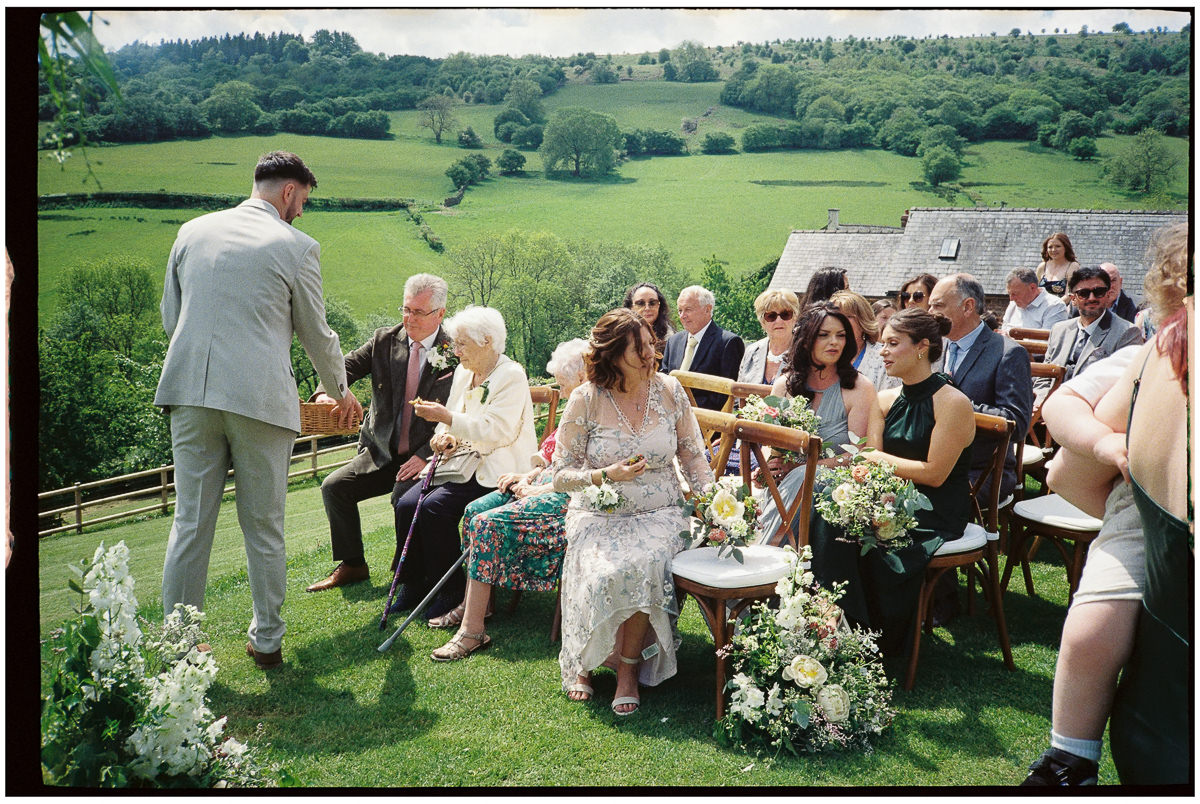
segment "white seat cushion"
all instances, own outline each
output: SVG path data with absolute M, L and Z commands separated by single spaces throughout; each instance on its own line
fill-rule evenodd
M 1102 525 L 1102 521 L 1083 512 L 1056 493 L 1019 501 L 1013 508 L 1013 514 L 1033 522 L 1071 530 L 1084 531 L 1099 530 Z
M 767 545 L 753 545 L 741 548 L 744 563 L 740 563 L 730 555 L 718 558 L 716 547 L 704 547 L 682 551 L 675 556 L 672 563 L 672 572 L 681 577 L 697 583 L 720 588 L 741 588 L 776 582 L 792 571 L 796 556 L 795 552 Z
M 944 542 L 934 553 L 934 557 L 958 554 L 972 551 L 982 548 L 990 538 L 987 531 L 976 523 L 968 523 L 964 531 L 963 536 L 956 540 Z
M 1042 462 L 1045 458 L 1045 454 L 1042 449 L 1035 446 L 1026 444 L 1022 454 L 1022 464 L 1026 467 L 1035 465 Z

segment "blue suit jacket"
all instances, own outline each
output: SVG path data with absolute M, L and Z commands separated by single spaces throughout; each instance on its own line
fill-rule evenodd
M 745 351 L 745 343 L 739 336 L 721 328 L 712 321 L 697 347 L 690 367 L 691 371 L 725 377 L 736 381 L 741 360 Z M 665 373 L 679 368 L 686 350 L 688 333 L 684 330 L 669 337 L 665 346 L 660 370 Z M 720 410 L 726 402 L 724 395 L 712 392 L 693 391 L 698 406 L 713 410 Z
M 1026 350 L 1014 341 L 993 331 L 985 326 L 970 349 L 961 360 L 954 373 L 954 384 L 971 400 L 975 411 L 1014 420 L 1016 426 L 1006 459 L 1000 499 L 1008 495 L 1017 484 L 1016 463 L 1016 442 L 1026 437 L 1032 415 L 1033 397 L 1030 359 Z M 972 478 L 988 467 L 994 443 L 989 440 L 977 439 L 973 449 Z

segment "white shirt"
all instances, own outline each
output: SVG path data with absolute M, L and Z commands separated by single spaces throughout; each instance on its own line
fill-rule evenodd
M 1044 289 L 1039 289 L 1038 295 L 1023 309 L 1011 300 L 1003 316 L 1003 324 L 1007 327 L 1015 327 L 1037 329 L 1049 329 L 1055 323 L 1065 320 L 1069 317 L 1069 312 L 1065 303 L 1061 298 L 1049 293 Z
M 694 335 L 689 332 L 687 337 L 694 338 L 698 346 L 708 328 L 712 325 L 712 318 L 710 321 L 696 333 Z
M 433 347 L 440 329 L 440 325 L 430 336 L 420 341 L 421 345 L 425 348 L 419 352 L 420 367 L 420 371 L 423 372 L 427 364 L 430 351 Z M 408 342 L 411 355 L 415 343 L 418 342 L 409 337 Z
M 1137 344 L 1121 348 L 1109 356 L 1091 364 L 1082 372 L 1064 383 L 1062 387 L 1070 389 L 1085 399 L 1094 408 L 1099 401 L 1116 383 L 1143 345 Z

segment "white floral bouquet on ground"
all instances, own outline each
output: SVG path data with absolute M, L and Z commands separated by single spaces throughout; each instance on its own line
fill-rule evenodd
M 873 547 L 894 549 L 912 544 L 908 532 L 917 525 L 916 511 L 932 509 L 928 497 L 916 490 L 912 481 L 895 476 L 891 464 L 870 462 L 856 456 L 850 466 L 821 467 L 815 481 L 815 509 L 828 523 L 841 527 L 846 535 L 842 540 L 861 544 L 863 555 Z
M 274 785 L 273 772 L 287 778 L 277 767 L 268 768 L 248 746 L 231 737 L 221 739 L 227 718 L 216 719 L 205 701 L 218 669 L 211 652 L 196 649 L 205 637 L 200 627 L 204 616 L 192 606 L 177 605 L 162 628 L 146 625 L 156 633 L 144 634 L 138 618 L 133 576 L 129 575 L 127 546 L 122 542 L 106 550 L 102 542 L 91 560 L 71 566 L 81 581 L 70 580 L 69 587 L 82 596 L 78 619 L 55 631 L 49 641 L 52 664 L 42 702 L 42 775 L 46 784 L 88 787 L 237 787 Z
M 779 425 L 801 430 L 814 436 L 818 435 L 821 422 L 820 417 L 809 407 L 807 399 L 803 396 L 787 398 L 770 395 L 764 398 L 750 394 L 735 415 L 744 420 Z M 801 463 L 803 458 L 796 453 L 788 450 L 773 450 L 773 455 L 778 457 L 785 463 Z
M 718 547 L 718 558 L 728 553 L 740 563 L 743 559 L 740 548 L 751 541 L 756 541 L 761 533 L 761 526 L 758 519 L 759 504 L 742 480 L 734 476 L 724 476 L 719 478 L 704 492 L 694 492 L 692 498 L 681 503 L 686 516 L 692 517 L 690 532 L 681 532 L 680 536 L 690 542 L 700 541 L 703 546 Z
M 736 673 L 726 687 L 732 695 L 727 715 L 716 723 L 714 735 L 722 743 L 744 746 L 758 742 L 796 755 L 830 750 L 871 748 L 870 741 L 892 723 L 891 690 L 872 631 L 847 627 L 836 604 L 844 586 L 838 583 L 832 591 L 816 586 L 807 568 L 812 551 L 805 545 L 793 573 L 780 580 L 775 590 L 780 602 L 776 610 L 762 602 L 755 604 L 724 652 Z

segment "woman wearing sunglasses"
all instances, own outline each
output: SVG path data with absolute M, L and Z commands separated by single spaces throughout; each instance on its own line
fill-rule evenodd
M 656 340 L 655 349 L 658 354 L 662 354 L 667 338 L 675 332 L 670 323 L 670 314 L 665 296 L 655 284 L 644 282 L 633 286 L 626 292 L 623 303 L 624 308 L 631 309 L 650 324 Z
M 916 307 L 928 311 L 930 298 L 932 291 L 937 282 L 937 277 L 927 273 L 923 273 L 911 279 L 904 283 L 898 296 L 900 310 Z
M 800 308 L 798 296 L 792 291 L 774 289 L 765 291 L 755 299 L 754 308 L 761 327 L 767 336 L 748 347 L 739 369 L 737 381 L 764 384 L 771 384 L 781 371 L 782 362 L 792 343 L 792 328 Z

